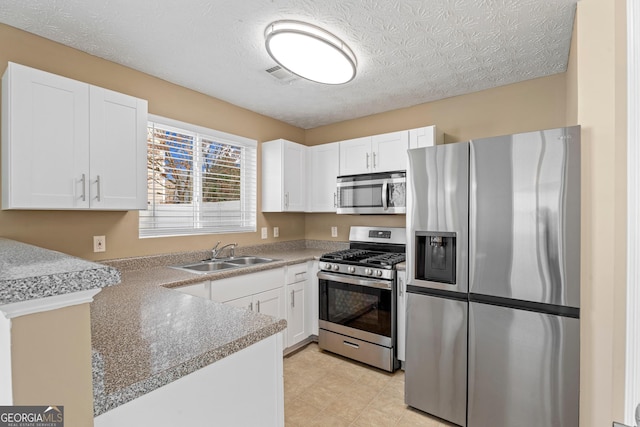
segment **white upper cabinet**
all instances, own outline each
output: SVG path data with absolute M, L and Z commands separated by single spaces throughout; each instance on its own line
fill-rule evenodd
M 2 209 L 70 209 L 133 210 L 146 208 L 146 144 L 147 102 L 139 99 L 10 62 L 2 83 Z
M 406 169 L 406 151 L 408 148 L 408 131 L 401 131 L 384 134 L 347 140 L 340 142 L 340 175 L 351 175 L 376 172 L 385 172 Z
M 339 142 L 308 147 L 307 152 L 307 212 L 336 212 L 337 206 L 336 179 L 339 174 Z
M 262 143 L 262 212 L 304 212 L 306 208 L 306 169 L 306 146 L 282 139 Z
M 94 86 L 90 86 L 90 165 L 91 183 L 89 192 L 91 196 L 91 207 L 98 209 L 147 209 L 147 155 L 146 151 L 147 127 L 147 102 L 137 98 Z
M 437 132 L 436 125 L 419 128 L 409 130 L 409 149 L 428 147 L 443 143 L 443 136 L 442 132 Z
M 339 169 L 340 175 L 352 175 L 371 172 L 371 138 L 369 135 L 368 137 L 364 137 L 341 141 L 339 143 L 339 154 L 340 160 Z
M 402 170 L 406 170 L 407 161 L 408 135 L 408 131 L 395 132 L 372 136 L 372 160 L 373 172 L 382 172 Z

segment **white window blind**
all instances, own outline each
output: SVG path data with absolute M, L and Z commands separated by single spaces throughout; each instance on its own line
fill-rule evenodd
M 150 115 L 148 126 L 148 209 L 139 213 L 139 236 L 144 237 L 243 232 L 256 232 L 257 141 L 157 116 Z

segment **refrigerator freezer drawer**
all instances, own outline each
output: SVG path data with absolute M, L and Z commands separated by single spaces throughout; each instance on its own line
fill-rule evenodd
M 467 318 L 468 302 L 413 293 L 408 293 L 407 314 L 407 327 L 405 373 L 405 401 L 408 405 L 461 426 L 466 426 L 467 382 Z
M 531 427 L 579 427 L 579 319 L 471 302 L 469 309 L 469 427 L 510 427 L 524 425 Z

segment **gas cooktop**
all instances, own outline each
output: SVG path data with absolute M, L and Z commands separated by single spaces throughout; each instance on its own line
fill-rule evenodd
M 394 265 L 405 261 L 405 254 L 403 253 L 373 251 L 364 249 L 352 249 L 354 248 L 328 253 L 321 256 L 320 260 L 322 261 L 337 262 L 345 264 L 368 266 L 380 268 L 393 268 Z

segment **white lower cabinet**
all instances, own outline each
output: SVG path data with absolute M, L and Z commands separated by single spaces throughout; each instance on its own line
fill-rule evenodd
M 318 296 L 316 270 L 317 272 L 317 261 L 310 261 L 278 268 L 216 280 L 179 287 L 173 289 L 179 292 L 227 304 L 236 307 L 241 308 L 287 320 L 287 327 L 283 334 L 284 347 L 288 348 L 300 343 L 312 335 L 318 335 Z
M 307 338 L 305 316 L 305 289 L 306 281 L 287 285 L 287 290 L 286 294 L 287 298 L 287 320 L 288 324 L 287 331 L 287 346 L 291 346 L 296 344 Z
M 287 289 L 286 293 L 287 301 L 287 347 L 293 346 L 306 339 L 309 335 L 309 323 L 307 319 L 307 290 L 308 282 L 307 277 L 309 274 L 307 263 L 291 265 L 287 267 Z
M 253 311 L 253 299 L 254 301 L 253 295 L 248 295 L 250 296 L 247 296 L 235 299 L 229 301 L 225 301 L 224 303 L 235 307 L 242 308 Z
M 406 341 L 406 271 L 400 269 L 397 273 L 397 302 L 396 306 L 397 324 L 397 356 L 398 360 L 403 361 L 405 360 Z
M 243 297 L 228 301 L 224 301 L 224 303 L 237 307 L 244 308 L 255 312 L 280 318 L 285 318 L 282 316 L 284 305 L 284 298 L 281 288 L 278 288 L 256 294 Z
M 229 304 L 238 307 L 246 308 L 256 312 L 269 315 L 280 318 L 286 318 L 283 290 L 284 278 L 284 268 L 278 268 L 219 280 L 211 281 L 211 300 Z

